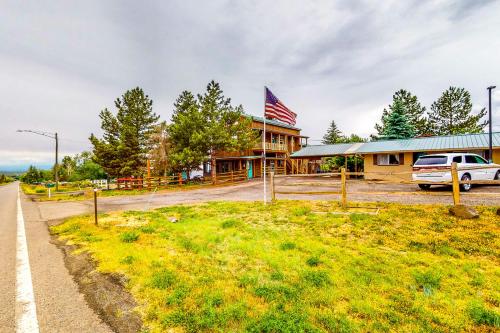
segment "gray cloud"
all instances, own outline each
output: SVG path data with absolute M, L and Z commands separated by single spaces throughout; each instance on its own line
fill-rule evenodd
M 91 132 L 99 133 L 98 112 L 105 107 L 112 108 L 114 99 L 130 88 L 141 85 L 153 99 L 155 111 L 164 119 L 169 119 L 173 101 L 183 89 L 201 92 L 210 79 L 218 80 L 235 103 L 243 104 L 247 113 L 262 114 L 263 85 L 268 85 L 285 103 L 299 114 L 298 124 L 306 135 L 319 140 L 331 119 L 335 119 L 343 131 L 368 136 L 394 91 L 403 88 L 411 90 L 428 106 L 451 84 L 470 89 L 476 108 L 487 105 L 485 86 L 499 82 L 500 72 L 496 57 L 500 52 L 500 43 L 496 30 L 500 3 L 496 1 L 311 1 L 265 1 L 240 2 L 217 0 L 208 2 L 168 1 L 94 1 L 81 2 L 54 1 L 44 2 L 3 2 L 0 14 L 0 165 L 33 162 L 51 163 L 52 142 L 43 138 L 14 132 L 18 127 L 60 132 L 62 153 L 75 153 L 89 148 L 88 137 Z M 500 125 L 500 113 L 498 108 L 494 120 Z

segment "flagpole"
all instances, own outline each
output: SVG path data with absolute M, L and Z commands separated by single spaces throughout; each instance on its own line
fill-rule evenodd
M 263 166 L 264 166 L 263 170 L 264 194 L 263 193 L 264 205 L 268 204 L 267 203 L 267 196 L 266 175 L 266 141 L 265 143 L 266 135 L 266 118 L 265 114 L 266 102 L 266 87 L 264 87 L 264 105 L 263 126 L 263 141 L 262 139 L 263 145 Z

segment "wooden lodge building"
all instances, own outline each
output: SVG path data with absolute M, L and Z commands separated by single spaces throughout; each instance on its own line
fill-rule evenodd
M 282 174 L 296 173 L 298 168 L 297 161 L 293 161 L 290 157 L 293 153 L 298 151 L 307 145 L 307 137 L 301 135 L 301 129 L 276 120 L 266 119 L 266 135 L 265 142 L 267 171 Z M 251 126 L 253 130 L 258 131 L 258 140 L 254 147 L 245 151 L 227 152 L 221 151 L 214 154 L 216 169 L 216 175 L 226 175 L 229 173 L 234 173 L 245 174 L 248 179 L 257 178 L 262 177 L 264 166 L 262 134 L 264 126 L 264 118 L 254 116 L 250 116 L 252 120 Z M 209 175 L 211 172 L 209 164 L 204 164 L 204 174 Z
M 425 137 L 395 140 L 385 140 L 362 143 L 323 145 L 313 145 L 304 147 L 291 155 L 291 159 L 299 161 L 306 166 L 305 173 L 314 173 L 319 172 L 319 166 L 326 157 L 343 156 L 361 156 L 364 161 L 364 179 L 397 180 L 411 180 L 412 165 L 421 155 L 441 153 L 464 152 L 475 153 L 489 160 L 489 142 L 488 133 L 480 133 L 478 134 L 471 134 Z M 500 164 L 500 132 L 493 132 L 492 137 L 493 150 L 492 159 L 494 163 Z

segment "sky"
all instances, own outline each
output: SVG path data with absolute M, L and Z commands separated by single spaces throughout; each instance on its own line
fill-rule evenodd
M 477 0 L 447 1 L 313 1 L 225 1 L 221 0 L 201 1 L 4 1 L 0 1 L 0 169 L 14 169 L 31 164 L 48 167 L 54 160 L 54 140 L 29 133 L 17 133 L 17 128 L 59 133 L 61 156 L 91 149 L 88 139 L 90 133 L 101 134 L 98 113 L 106 107 L 114 111 L 114 100 L 129 89 L 139 86 L 152 98 L 154 111 L 164 120 L 170 119 L 175 99 L 184 89 L 201 94 L 210 80 L 217 80 L 234 104 L 242 104 L 246 113 L 256 115 L 263 114 L 264 85 L 268 86 L 283 103 L 298 114 L 297 125 L 313 144 L 318 143 L 332 119 L 345 134 L 354 133 L 366 137 L 375 132 L 374 126 L 397 89 L 408 89 L 428 108 L 450 86 L 465 87 L 471 94 L 475 112 L 488 105 L 487 86 L 499 85 L 493 96 L 494 130 L 500 131 L 500 1 Z

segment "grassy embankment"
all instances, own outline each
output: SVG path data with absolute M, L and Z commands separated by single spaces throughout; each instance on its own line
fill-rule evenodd
M 448 215 L 445 206 L 409 206 L 390 204 L 384 206 L 379 215 L 355 214 L 349 216 L 323 213 L 336 208 L 325 202 L 298 202 L 284 201 L 265 207 L 259 203 L 212 203 L 189 206 L 175 206 L 147 212 L 124 212 L 101 216 L 99 227 L 94 226 L 92 217 L 75 217 L 51 230 L 70 242 L 81 246 L 80 251 L 89 251 L 96 260 L 101 272 L 120 272 L 129 278 L 128 287 L 140 305 L 138 309 L 151 332 L 173 331 L 268 332 L 328 332 L 383 331 L 404 332 L 494 331 L 500 327 L 500 220 L 492 208 L 479 208 L 482 216 L 477 220 L 459 220 Z
M 78 187 L 77 185 L 69 183 L 64 185 L 59 185 L 59 192 L 55 193 L 55 189 L 53 187 L 51 198 L 48 197 L 48 189 L 42 185 L 32 185 L 22 183 L 21 188 L 25 194 L 36 196 L 37 201 L 59 201 L 70 200 L 74 201 L 91 199 L 93 196 L 93 187 Z M 138 195 L 151 193 L 153 192 L 147 189 L 121 190 L 112 189 L 110 190 L 101 190 L 97 193 L 99 197 L 106 197 L 130 195 Z M 169 191 L 176 191 L 191 190 L 209 186 L 213 186 L 208 184 L 201 185 L 197 184 L 188 184 L 186 185 L 174 185 L 165 188 L 157 189 L 157 193 Z M 79 193 L 64 193 L 66 192 L 81 192 Z

